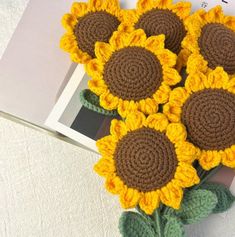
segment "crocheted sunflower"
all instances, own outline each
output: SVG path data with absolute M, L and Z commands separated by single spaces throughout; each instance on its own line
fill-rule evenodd
M 97 41 L 106 42 L 109 40 L 114 31 L 121 27 L 120 23 L 124 21 L 127 11 L 120 10 L 119 1 L 117 0 L 89 0 L 88 3 L 80 3 L 76 2 L 72 4 L 71 10 L 71 14 L 65 14 L 62 19 L 62 24 L 66 31 L 67 31 L 61 39 L 60 43 L 60 47 L 67 52 L 70 53 L 72 61 L 79 63 L 87 63 L 90 59 L 95 57 L 94 46 Z
M 164 35 L 154 36 L 147 38 L 143 30 L 139 29 L 129 33 L 121 32 L 115 32 L 108 43 L 97 42 L 95 46 L 95 53 L 97 58 L 90 61 L 86 66 L 86 72 L 93 78 L 88 83 L 90 90 L 100 96 L 100 105 L 108 110 L 112 110 L 117 109 L 119 114 L 124 118 L 130 111 L 139 110 L 147 114 L 154 114 L 158 109 L 158 105 L 167 102 L 170 90 L 169 86 L 177 84 L 182 79 L 177 71 L 173 68 L 176 62 L 177 56 L 170 51 L 164 48 Z
M 186 23 L 188 33 L 181 45 L 186 49 L 192 52 L 191 56 L 189 57 L 187 65 L 187 69 L 188 73 L 192 73 L 199 70 L 203 72 L 207 72 L 212 70 L 219 66 L 223 67 L 226 72 L 231 75 L 235 74 L 235 17 L 229 16 L 224 16 L 221 6 L 217 6 L 209 11 L 208 13 L 203 10 L 199 10 L 189 17 Z
M 97 146 L 102 157 L 95 166 L 94 169 L 98 174 L 106 178 L 106 189 L 111 193 L 120 195 L 120 202 L 123 208 L 130 208 L 134 207 L 138 204 L 145 213 L 150 214 L 159 206 L 160 202 L 175 209 L 179 209 L 183 194 L 183 188 L 190 187 L 200 182 L 196 170 L 191 166 L 195 156 L 197 156 L 198 150 L 188 142 L 185 141 L 187 136 L 185 128 L 182 124 L 176 123 L 169 124 L 165 115 L 159 113 L 145 117 L 143 113 L 139 112 L 135 112 L 127 116 L 125 122 L 120 120 L 112 119 L 110 131 L 111 135 L 105 137 L 97 141 Z
M 201 150 L 200 154 L 198 158 L 201 166 L 206 170 L 210 169 L 217 166 L 221 163 L 226 166 L 234 168 L 235 166 L 235 78 L 229 78 L 228 74 L 224 71 L 222 67 L 218 67 L 207 75 L 199 72 L 188 76 L 185 83 L 185 87 L 180 87 L 173 90 L 170 95 L 169 101 L 163 108 L 164 112 L 172 122 L 182 122 L 186 127 L 188 135 L 188 140 Z
M 128 28 L 131 30 L 138 29 L 143 29 L 148 37 L 155 35 L 164 34 L 166 37 L 165 43 L 165 47 L 170 50 L 176 54 L 179 54 L 178 63 L 180 67 L 185 61 L 185 59 L 188 54 L 188 50 L 181 50 L 181 43 L 186 35 L 185 20 L 190 15 L 191 7 L 191 2 L 179 2 L 173 5 L 172 0 L 139 0 L 137 3 L 137 7 L 136 11 L 131 14 L 132 17 L 130 19 Z

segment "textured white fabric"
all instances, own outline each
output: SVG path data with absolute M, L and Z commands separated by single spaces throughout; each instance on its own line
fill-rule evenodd
M 97 154 L 92 153 L 70 144 L 66 143 L 48 135 L 31 129 L 5 119 L 0 118 L 0 231 L 0 236 L 3 237 L 106 237 L 115 237 L 119 236 L 118 227 L 118 218 L 121 212 L 117 198 L 106 193 L 103 187 L 103 179 L 92 172 L 93 165 L 98 158 Z

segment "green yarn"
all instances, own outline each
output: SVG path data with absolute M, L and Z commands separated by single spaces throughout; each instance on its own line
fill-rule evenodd
M 181 206 L 179 210 L 175 211 L 176 215 L 181 218 L 182 222 L 185 224 L 192 224 L 197 222 L 204 218 L 209 216 L 213 211 L 213 210 L 216 206 L 218 201 L 217 196 L 212 192 L 211 191 L 198 189 L 199 190 L 191 190 L 185 193 Z
M 105 109 L 101 107 L 99 101 L 99 97 L 91 91 L 89 89 L 85 89 L 80 92 L 80 101 L 82 105 L 88 109 L 101 114 L 108 116 L 117 116 L 118 114 L 116 110 L 110 110 L 110 111 Z
M 229 209 L 232 205 L 235 200 L 235 198 L 229 190 L 228 188 L 221 184 L 213 183 L 203 183 L 205 184 L 201 185 L 200 189 L 208 190 L 212 192 L 217 196 L 218 202 L 214 209 L 213 208 L 213 213 L 220 213 L 225 211 Z
M 119 230 L 123 237 L 156 237 L 158 236 L 155 232 L 151 224 L 146 218 L 141 215 L 137 213 L 128 211 L 129 212 L 123 212 L 121 218 L 120 216 L 119 225 Z
M 183 224 L 181 220 L 175 216 L 165 216 L 166 220 L 167 219 L 164 230 L 164 237 L 185 237 L 185 233 Z

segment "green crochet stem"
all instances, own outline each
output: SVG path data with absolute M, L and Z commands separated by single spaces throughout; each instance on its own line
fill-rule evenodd
M 159 237 L 163 237 L 162 223 L 160 210 L 159 209 L 155 210 L 155 211 L 153 215 L 154 220 L 156 224 L 156 229 Z
M 88 109 L 98 113 L 101 114 L 108 116 L 117 116 L 118 114 L 116 110 L 110 110 L 110 111 L 105 109 L 101 107 L 99 101 L 99 97 L 92 92 L 88 89 L 85 89 L 80 92 L 80 101 L 82 105 Z

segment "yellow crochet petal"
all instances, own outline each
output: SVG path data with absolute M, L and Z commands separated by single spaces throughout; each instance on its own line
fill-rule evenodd
M 224 154 L 222 157 L 222 164 L 226 166 L 231 168 L 235 168 L 235 145 L 234 145 L 230 148 L 225 149 Z
M 177 59 L 177 55 L 172 52 L 171 51 L 166 49 L 162 49 L 162 50 L 157 51 L 156 56 L 157 54 L 157 58 L 160 60 L 162 66 L 167 65 L 168 67 L 172 67 L 175 66 Z
M 174 182 L 173 181 L 169 183 L 168 182 L 167 186 L 163 187 L 160 192 L 160 198 L 161 202 L 167 206 L 169 206 L 175 209 L 179 209 L 180 205 L 183 195 L 183 191 L 181 187 Z
M 146 99 L 141 100 L 138 102 L 138 106 L 139 110 L 146 114 L 151 114 L 156 113 L 158 109 L 158 105 L 154 99 L 148 98 Z
M 151 215 L 155 209 L 159 207 L 160 200 L 160 196 L 158 191 L 151 191 L 153 192 L 149 192 L 142 194 L 144 195 L 140 198 L 139 205 L 140 207 L 146 214 Z
M 180 116 L 182 112 L 182 111 L 181 107 L 174 105 L 170 104 L 172 103 L 168 103 L 164 105 L 163 110 L 164 113 L 168 118 L 171 122 L 179 122 L 180 120 Z
M 208 23 L 215 22 L 219 23 L 223 23 L 223 12 L 222 7 L 218 5 L 218 6 L 215 7 L 209 10 L 207 14 L 205 15 L 205 19 Z
M 118 108 L 118 112 L 120 115 L 120 116 L 124 118 L 130 113 L 137 111 L 137 104 L 133 101 L 124 101 L 120 99 L 119 101 Z
M 176 150 L 177 157 L 179 161 L 186 162 L 191 164 L 194 160 L 198 158 L 200 154 L 200 149 L 196 147 L 192 144 L 186 141 L 182 141 L 184 142 L 178 142 L 176 145 Z
M 190 34 L 187 34 L 183 40 L 181 44 L 182 44 L 182 47 L 190 52 L 195 53 L 197 53 L 199 49 L 199 47 L 197 41 L 197 37 L 194 36 Z M 189 54 L 188 57 L 190 56 Z
M 132 131 L 140 128 L 143 127 L 144 123 L 146 119 L 145 115 L 142 113 L 137 111 L 132 113 L 131 113 L 126 117 L 126 121 L 125 122 L 128 129 Z
M 145 46 L 146 48 L 154 53 L 157 51 L 155 50 L 164 49 L 164 47 L 165 35 L 162 34 L 157 36 L 152 36 L 148 37 L 145 43 Z
M 224 23 L 226 26 L 234 31 L 235 31 L 235 16 L 227 16 L 225 17 L 224 18 Z
M 100 95 L 106 92 L 107 91 L 107 87 L 105 83 L 102 79 L 98 78 L 94 78 L 88 81 L 88 85 L 89 89 L 97 95 Z
M 166 134 L 169 139 L 172 143 L 176 143 L 181 142 L 186 140 L 187 134 L 186 129 L 184 125 L 180 123 L 172 123 L 170 124 L 169 124 L 166 130 Z
M 205 75 L 203 73 L 199 72 L 198 73 L 194 73 L 189 75 L 186 80 L 185 83 L 185 87 L 191 94 L 191 92 L 195 92 L 205 89 L 205 87 L 204 83 L 207 79 Z
M 74 35 L 70 33 L 68 33 L 64 34 L 61 38 L 60 43 L 60 48 L 67 52 L 72 53 L 72 52 L 76 52 L 77 48 L 77 46 L 76 39 Z
M 74 27 L 75 26 L 77 22 L 77 18 L 71 14 L 65 14 L 62 18 L 62 22 L 61 20 L 62 25 L 64 28 L 66 30 L 72 33 L 73 33 Z
M 188 98 L 189 96 L 189 94 L 185 88 L 182 87 L 178 87 L 176 88 L 170 93 L 169 102 L 173 105 L 179 106 L 179 107 L 183 105 Z
M 78 2 L 74 2 L 72 5 L 71 10 L 72 16 L 73 14 L 76 18 L 84 16 L 87 12 L 87 7 L 89 6 L 85 3 Z
M 194 185 L 199 183 L 200 181 L 199 177 L 198 177 L 196 169 L 194 169 L 192 165 L 182 162 L 180 162 L 176 170 L 175 176 L 174 178 L 179 185 L 181 187 L 185 188 L 190 187 Z
M 179 18 L 183 20 L 187 18 L 190 14 L 191 8 L 191 3 L 189 2 L 179 2 L 177 3 L 172 5 L 170 8 Z
M 165 131 L 169 123 L 167 118 L 164 114 L 158 113 L 157 114 L 149 115 L 145 121 L 144 124 L 144 126 L 151 128 L 155 128 L 153 129 L 163 132 L 161 131 Z
M 88 3 L 89 9 L 98 10 L 100 10 L 102 7 L 103 2 L 104 4 L 104 0 L 89 0 Z
M 135 207 L 138 203 L 141 196 L 138 190 L 130 188 L 127 188 L 125 191 L 124 189 L 120 195 L 120 202 L 122 207 L 126 209 L 127 208 L 131 208 Z
M 144 46 L 146 39 L 147 38 L 145 32 L 141 29 L 137 29 L 139 30 L 136 30 L 129 34 L 125 41 L 125 46 Z
M 106 158 L 102 158 L 95 164 L 94 169 L 94 171 L 101 176 L 107 177 L 113 174 L 116 170 L 114 162 L 114 160 L 109 158 L 110 159 Z
M 200 165 L 204 168 L 202 169 L 209 170 L 219 165 L 221 161 L 222 157 L 221 158 L 221 153 L 216 151 L 202 151 L 200 157 L 199 156 L 199 161 Z
M 110 131 L 111 135 L 113 135 L 116 139 L 120 140 L 121 138 L 127 134 L 127 128 L 124 122 L 120 120 L 114 119 L 111 122 Z
M 113 50 L 110 44 L 102 42 L 96 42 L 95 47 L 95 54 L 98 59 L 105 63 L 106 62 L 108 61 L 111 56 L 113 52 Z
M 106 0 L 104 4 L 103 5 L 104 9 L 106 9 L 111 10 L 109 9 L 114 10 L 120 9 L 120 7 L 119 0 Z
M 126 38 L 125 32 L 124 34 L 122 31 L 115 31 L 109 41 L 109 42 L 112 47 L 113 48 L 117 50 L 123 48 L 125 45 L 124 39 Z
M 172 0 L 156 0 L 155 6 L 162 9 L 166 9 L 169 8 L 172 3 Z
M 190 55 L 188 61 L 187 65 L 187 69 L 186 70 L 189 75 L 191 73 L 206 72 L 207 68 L 207 63 L 208 65 L 207 61 L 204 60 L 202 55 L 194 53 Z
M 227 84 L 224 88 L 226 89 L 230 92 L 234 93 L 235 95 L 235 76 L 234 78 L 230 79 Z
M 86 53 L 81 51 L 82 50 L 76 49 L 76 51 L 70 55 L 72 61 L 78 63 L 85 64 L 89 64 L 87 63 L 91 60 L 91 56 Z
M 181 77 L 177 71 L 176 69 L 175 71 L 175 69 L 163 66 L 163 78 L 164 82 L 168 85 L 174 85 L 181 81 L 182 78 Z
M 175 67 L 178 72 L 181 72 L 182 68 L 187 65 L 187 62 L 189 57 L 191 53 L 188 49 L 184 48 L 186 49 L 182 49 L 178 55 L 176 65 Z
M 122 192 L 125 188 L 124 189 L 124 184 L 122 180 L 117 176 L 111 176 L 106 179 L 106 181 L 105 186 L 106 190 L 113 194 L 118 194 Z
M 167 102 L 168 102 L 169 97 L 171 90 L 171 88 L 167 85 L 165 83 L 161 83 L 163 84 L 161 85 L 153 96 L 154 100 L 159 104 L 163 104 Z
M 92 59 L 85 67 L 85 69 L 88 75 L 93 78 L 99 77 L 101 77 L 99 76 L 103 74 L 103 69 L 104 67 L 102 63 L 97 59 Z
M 224 71 L 222 67 L 217 67 L 216 69 L 209 73 L 207 80 L 206 80 L 207 82 L 205 86 L 207 87 L 205 88 L 219 88 L 217 89 L 224 88 L 226 86 L 229 80 L 229 78 L 228 74 Z
M 107 91 L 101 95 L 100 96 L 100 105 L 104 108 L 108 110 L 113 110 L 117 108 L 118 107 L 118 103 L 119 101 L 118 97 L 113 96 L 109 91 Z
M 138 0 L 137 5 L 137 9 L 139 10 L 143 10 L 145 11 L 151 9 L 153 6 L 153 0 Z
M 113 136 L 109 135 L 109 136 L 104 137 L 100 139 L 96 142 L 96 145 L 100 154 L 105 157 L 113 157 L 114 152 L 115 152 L 117 141 Z

